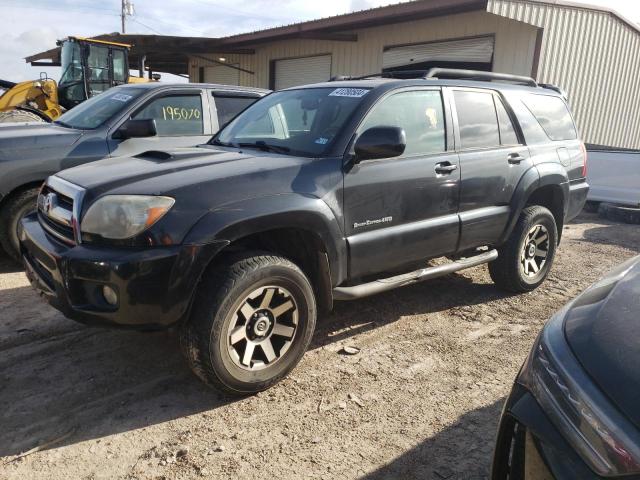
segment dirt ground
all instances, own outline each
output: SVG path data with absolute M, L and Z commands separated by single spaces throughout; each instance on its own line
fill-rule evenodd
M 89 328 L 73 323 L 43 303 L 30 288 L 24 275 L 4 259 L 0 261 L 0 479 L 104 479 L 268 478 L 461 479 L 487 479 L 496 427 L 502 403 L 520 366 L 543 323 L 558 308 L 615 265 L 640 252 L 640 227 L 607 222 L 592 214 L 584 214 L 564 230 L 564 238 L 550 279 L 535 293 L 510 296 L 492 286 L 485 266 L 353 303 L 339 303 L 334 313 L 321 321 L 310 350 L 288 379 L 267 392 L 243 400 L 226 397 L 201 385 L 179 357 L 175 333 L 142 334 Z M 339 354 L 344 345 L 362 349 L 354 356 Z M 41 450 L 21 458 L 16 455 L 37 447 Z

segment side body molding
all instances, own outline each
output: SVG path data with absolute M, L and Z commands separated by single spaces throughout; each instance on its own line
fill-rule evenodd
M 187 235 L 183 243 L 187 245 L 205 245 L 221 241 L 232 242 L 252 234 L 283 228 L 301 228 L 317 236 L 325 247 L 330 267 L 332 284 L 336 285 L 343 281 L 346 275 L 347 256 L 346 243 L 342 229 L 334 213 L 322 199 L 313 196 L 295 193 L 252 198 L 219 207 L 209 212 L 202 217 Z

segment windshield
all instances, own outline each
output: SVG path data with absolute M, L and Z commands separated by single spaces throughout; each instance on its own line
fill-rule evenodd
M 115 115 L 121 111 L 136 99 L 141 96 L 145 89 L 132 87 L 119 87 L 107 91 L 91 98 L 63 114 L 55 123 L 74 128 L 81 129 L 93 129 L 98 127 Z
M 256 148 L 294 155 L 310 157 L 322 156 L 328 151 L 338 133 L 369 90 L 358 88 L 310 88 L 295 90 L 287 90 L 274 93 L 258 101 L 238 116 L 213 139 L 212 143 L 217 145 Z

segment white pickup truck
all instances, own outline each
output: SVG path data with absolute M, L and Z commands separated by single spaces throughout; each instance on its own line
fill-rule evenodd
M 633 207 L 640 207 L 640 150 L 620 150 L 608 149 L 587 145 L 588 155 L 588 180 L 590 187 L 587 201 L 598 202 L 604 202 Z
M 640 218 L 640 150 L 615 149 L 587 144 L 588 156 L 588 181 L 590 188 L 587 200 L 587 208 L 594 212 L 599 208 L 601 213 L 611 219 L 624 221 L 630 223 L 638 223 Z

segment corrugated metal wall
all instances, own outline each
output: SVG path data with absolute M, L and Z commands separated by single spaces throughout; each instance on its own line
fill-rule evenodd
M 544 29 L 538 75 L 539 82 L 556 84 L 568 92 L 572 108 L 583 137 L 587 142 L 625 148 L 640 148 L 640 35 L 637 30 L 609 13 L 576 7 L 529 2 L 520 0 L 488 0 L 488 11 L 497 15 L 527 23 Z
M 240 73 L 240 85 L 268 88 L 269 84 L 269 66 L 271 60 L 326 54 L 332 54 L 332 75 L 363 75 L 381 71 L 384 47 L 407 44 L 478 36 L 491 34 L 495 35 L 494 70 L 512 73 L 530 75 L 533 61 L 537 28 L 481 11 L 357 30 L 358 42 L 343 42 L 301 39 L 279 41 L 255 46 L 256 53 L 252 55 L 209 55 L 213 59 L 224 56 L 229 63 L 238 63 L 242 68 L 255 72 L 255 74 Z M 194 56 L 190 62 L 190 81 L 198 81 L 198 67 L 211 65 L 208 61 Z

